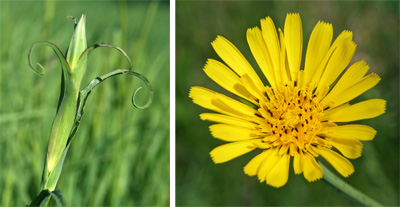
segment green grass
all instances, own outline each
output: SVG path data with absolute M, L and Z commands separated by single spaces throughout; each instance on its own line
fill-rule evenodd
M 125 50 L 133 61 L 134 66 L 133 70 L 146 76 L 151 83 L 154 91 L 154 102 L 148 109 L 140 110 L 133 107 L 131 103 L 131 97 L 136 88 L 144 85 L 137 79 L 130 77 L 115 77 L 107 80 L 95 89 L 90 95 L 80 127 L 68 153 L 58 186 L 70 206 L 164 206 L 169 205 L 169 12 L 169 2 L 125 2 L 103 1 L 99 2 L 81 1 L 0 1 L 1 28 L 0 51 L 0 105 L 1 164 L 0 173 L 0 206 L 24 206 L 38 193 L 42 171 L 51 125 L 55 115 L 60 87 L 60 64 L 49 48 L 37 49 L 33 59 L 45 65 L 46 72 L 45 76 L 39 76 L 29 69 L 27 61 L 27 53 L 30 46 L 35 41 L 46 40 L 57 44 L 64 53 L 68 46 L 73 30 L 73 22 L 65 17 L 69 15 L 79 18 L 82 13 L 86 13 L 87 18 L 86 27 L 88 45 L 104 42 L 118 46 Z M 127 68 L 128 64 L 119 52 L 106 48 L 100 48 L 90 53 L 87 72 L 82 83 L 82 87 L 95 77 L 117 68 Z M 138 102 L 144 104 L 148 95 L 145 89 L 138 93 Z
M 209 44 L 220 34 L 232 42 L 243 54 L 254 68 L 259 71 L 257 64 L 252 56 L 246 40 L 246 29 L 260 25 L 260 19 L 271 16 L 276 26 L 283 29 L 286 14 L 290 12 L 299 12 L 302 19 L 304 44 L 303 55 L 307 47 L 308 39 L 315 24 L 320 20 L 332 23 L 335 39 L 342 30 L 353 31 L 353 38 L 358 47 L 351 63 L 364 59 L 371 67 L 370 72 L 378 73 L 382 79 L 378 85 L 355 100 L 351 103 L 372 98 L 382 98 L 387 100 L 387 109 L 385 114 L 377 118 L 359 122 L 374 127 L 378 132 L 374 140 L 370 142 L 364 142 L 362 157 L 352 161 L 356 173 L 343 180 L 385 205 L 398 206 L 399 202 L 399 79 L 399 3 L 392 1 L 351 1 L 347 2 L 341 1 L 221 1 L 217 2 L 203 1 L 177 1 L 176 6 L 176 120 L 176 205 L 181 206 L 271 206 L 279 205 L 292 206 L 346 206 L 357 205 L 322 180 L 309 184 L 302 175 L 294 175 L 291 161 L 288 182 L 283 188 L 276 189 L 258 181 L 256 177 L 250 177 L 244 174 L 243 168 L 258 152 L 253 152 L 223 164 L 214 164 L 209 156 L 210 150 L 226 142 L 212 138 L 207 127 L 213 123 L 201 121 L 198 114 L 209 111 L 192 103 L 188 97 L 190 86 L 202 86 L 227 94 L 227 92 L 208 78 L 202 70 L 207 58 L 220 59 Z

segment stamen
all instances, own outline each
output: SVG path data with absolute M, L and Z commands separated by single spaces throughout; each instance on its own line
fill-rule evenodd
M 314 94 L 307 88 L 298 88 L 296 82 L 294 82 L 294 86 L 291 84 L 287 85 L 279 90 L 273 89 L 267 86 L 264 97 L 270 101 L 265 103 L 261 107 L 265 113 L 261 113 L 264 118 L 267 124 L 262 126 L 271 128 L 268 130 L 264 130 L 272 136 L 277 136 L 275 140 L 271 141 L 271 144 L 278 147 L 291 146 L 295 147 L 297 151 L 307 152 L 309 147 L 310 147 L 315 136 L 321 128 L 321 122 L 317 119 L 322 113 L 321 108 L 315 94 Z

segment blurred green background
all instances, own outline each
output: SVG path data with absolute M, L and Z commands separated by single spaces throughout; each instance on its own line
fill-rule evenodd
M 353 38 L 358 47 L 351 63 L 364 60 L 371 66 L 370 72 L 378 73 L 382 79 L 378 85 L 358 98 L 353 103 L 371 98 L 382 98 L 387 100 L 387 112 L 380 117 L 358 122 L 374 127 L 378 132 L 373 141 L 365 142 L 362 157 L 351 161 L 355 168 L 355 173 L 344 180 L 385 205 L 399 206 L 399 194 L 399 3 L 395 1 L 290 1 L 224 1 L 214 2 L 176 1 L 176 149 L 176 205 L 181 206 L 271 206 L 277 205 L 296 206 L 352 206 L 357 205 L 322 180 L 309 184 L 302 175 L 294 175 L 291 161 L 288 183 L 283 187 L 276 189 L 258 181 L 256 177 L 250 177 L 244 174 L 243 168 L 259 151 L 252 152 L 226 163 L 215 165 L 209 156 L 209 151 L 225 142 L 212 138 L 207 127 L 212 123 L 199 120 L 199 114 L 208 111 L 194 104 L 188 97 L 190 86 L 203 86 L 227 94 L 227 92 L 208 78 L 202 70 L 207 58 L 220 59 L 209 44 L 219 35 L 226 37 L 242 52 L 256 70 L 259 70 L 246 42 L 246 29 L 260 25 L 260 19 L 269 16 L 273 19 L 276 26 L 283 29 L 286 14 L 290 12 L 299 12 L 302 19 L 304 44 L 303 55 L 311 32 L 318 20 L 333 23 L 334 38 L 344 30 L 353 31 Z
M 119 46 L 126 51 L 133 61 L 134 66 L 133 70 L 146 76 L 151 83 L 154 91 L 154 102 L 148 109 L 142 110 L 134 108 L 131 103 L 131 97 L 136 88 L 144 86 L 138 78 L 119 76 L 108 79 L 96 88 L 90 95 L 80 127 L 68 153 L 58 186 L 70 206 L 169 206 L 169 200 L 169 37 L 169 2 L 123 1 L 1 1 L 0 15 L 1 19 L 0 80 L 1 92 L 0 123 L 1 147 L 0 192 L 0 206 L 24 206 L 38 193 L 45 154 L 51 125 L 55 115 L 60 89 L 60 63 L 50 48 L 40 47 L 33 52 L 34 61 L 44 64 L 47 75 L 39 76 L 28 68 L 27 55 L 30 46 L 34 41 L 46 40 L 57 44 L 64 53 L 72 37 L 73 21 L 65 17 L 71 15 L 79 18 L 85 12 L 87 17 L 86 28 L 88 45 L 103 42 Z M 95 77 L 117 68 L 127 68 L 127 62 L 120 53 L 109 48 L 100 48 L 90 53 L 87 72 L 81 86 L 85 86 Z M 149 93 L 144 89 L 138 93 L 138 102 L 144 104 Z

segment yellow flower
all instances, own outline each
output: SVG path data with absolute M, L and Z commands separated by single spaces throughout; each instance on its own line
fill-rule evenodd
M 377 130 L 365 125 L 345 123 L 349 122 L 376 117 L 385 112 L 386 101 L 381 99 L 370 99 L 352 105 L 348 102 L 375 86 L 381 79 L 374 73 L 365 76 L 370 67 L 363 61 L 356 62 L 343 72 L 351 60 L 357 46 L 352 40 L 352 31 L 343 31 L 332 44 L 333 29 L 331 24 L 319 21 L 310 36 L 303 70 L 301 64 L 303 41 L 302 26 L 299 14 L 287 14 L 283 33 L 279 28 L 277 33 L 274 23 L 270 17 L 261 20 L 261 30 L 257 27 L 247 30 L 247 40 L 253 55 L 270 85 L 265 85 L 252 67 L 236 47 L 225 38 L 218 36 L 212 44 L 213 48 L 225 64 L 209 58 L 204 68 L 205 73 L 215 82 L 242 100 L 241 102 L 224 95 L 202 87 L 192 87 L 189 95 L 197 105 L 218 113 L 204 113 L 200 115 L 201 119 L 219 123 L 210 126 L 211 134 L 216 138 L 229 142 L 212 150 L 210 154 L 215 163 L 226 162 L 258 148 L 263 150 L 244 167 L 244 172 L 251 176 L 257 175 L 259 180 L 275 187 L 280 187 L 286 184 L 288 179 L 290 160 L 292 161 L 295 174 L 302 173 L 310 183 L 323 177 L 323 170 L 315 158 L 321 156 L 333 166 L 342 176 L 347 177 L 354 172 L 354 167 L 348 159 L 360 158 L 363 144 L 359 141 L 368 141 L 374 138 Z

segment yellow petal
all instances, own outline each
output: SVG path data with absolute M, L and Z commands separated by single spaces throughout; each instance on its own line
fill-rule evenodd
M 251 139 L 258 138 L 263 135 L 258 134 L 256 130 L 247 128 L 230 125 L 224 124 L 214 124 L 209 127 L 212 135 L 216 138 L 226 141 L 238 141 Z
M 255 149 L 255 146 L 251 143 L 254 141 L 250 140 L 246 140 L 246 141 L 235 142 L 222 145 L 215 148 L 210 152 L 212 159 L 215 163 L 223 163 L 231 160 L 249 152 Z
M 255 105 L 259 106 L 259 105 L 258 101 L 265 98 L 264 93 L 264 87 L 261 87 L 261 88 L 255 83 L 253 81 L 248 75 L 249 74 L 243 74 L 240 78 L 242 85 L 245 86 L 246 90 L 250 92 L 251 94 L 257 98 L 256 101 L 257 102 Z
M 326 86 L 330 86 L 333 83 L 346 67 L 349 63 L 353 56 L 356 49 L 356 44 L 349 38 L 345 40 L 340 44 L 338 46 L 333 53 L 327 64 L 320 81 L 318 87 Z
M 266 158 L 270 152 L 269 151 L 271 150 L 266 150 L 259 154 L 250 161 L 244 168 L 245 175 L 246 174 L 250 176 L 254 176 L 257 175 L 258 170 L 261 164 Z
M 255 100 L 256 98 L 248 92 L 242 84 L 240 79 L 233 71 L 223 64 L 218 61 L 209 58 L 204 68 L 205 73 L 214 81 L 221 86 L 230 92 L 247 100 L 253 103 L 253 104 L 257 104 Z
M 259 112 L 254 109 L 240 102 L 221 94 L 205 88 L 196 86 L 191 88 L 189 95 L 190 98 L 192 98 L 194 103 L 204 108 L 212 110 L 218 112 L 236 117 L 243 118 L 247 118 L 253 120 L 254 115 Z
M 346 90 L 356 83 L 358 83 L 367 72 L 369 70 L 369 66 L 363 61 L 359 61 L 350 66 L 337 83 L 325 98 L 321 101 L 321 105 L 323 105 L 331 101 L 340 94 L 347 93 Z M 340 104 L 335 104 L 338 105 Z
M 221 123 L 231 125 L 247 128 L 255 128 L 259 125 L 254 123 L 237 118 L 230 116 L 220 114 L 210 113 L 204 113 L 199 115 L 202 120 L 208 121 Z
M 349 139 L 343 139 L 335 138 L 331 140 L 328 142 L 337 149 L 346 157 L 350 159 L 355 159 L 361 156 L 363 145 L 359 140 Z
M 273 149 L 267 150 L 268 154 L 267 152 L 266 158 L 262 161 L 260 166 L 258 170 L 258 178 L 260 182 L 264 182 L 266 179 L 266 177 L 268 174 L 280 159 L 281 158 L 278 154 L 278 151 L 276 147 L 275 149 Z
M 336 39 L 332 45 L 331 47 L 332 49 L 336 49 L 342 42 L 343 41 L 347 40 L 348 39 L 352 39 L 353 35 L 351 31 L 344 30 Z
M 348 88 L 339 95 L 337 96 L 333 99 L 335 104 L 336 105 L 340 105 L 344 103 L 348 102 L 352 100 L 373 87 L 380 81 L 380 77 L 376 74 L 372 73 L 361 80 L 355 84 Z
M 305 60 L 305 69 L 304 67 L 305 75 L 305 84 L 309 83 L 315 72 L 318 68 L 329 49 L 333 36 L 333 32 L 332 25 L 328 23 L 321 22 L 319 21 L 314 28 L 311 34 L 307 49 Z
M 190 89 L 189 97 L 192 98 L 194 103 L 204 108 L 219 112 L 221 111 L 216 105 L 212 103 L 212 101 L 214 98 L 215 100 L 214 95 L 216 92 L 210 90 L 202 87 L 195 86 Z
M 292 14 L 288 14 L 286 18 L 284 29 L 285 37 L 285 42 L 289 67 L 290 71 L 291 80 L 294 81 L 297 77 L 297 75 L 300 69 L 301 60 L 302 56 L 303 36 L 302 29 L 302 25 L 301 21 L 300 16 L 297 12 Z
M 332 55 L 332 54 L 341 43 L 342 45 L 344 40 L 345 41 L 349 39 L 351 40 L 352 38 L 352 33 L 348 31 L 343 31 L 336 39 L 332 45 L 329 49 L 319 66 L 315 73 L 311 78 L 311 88 L 314 89 L 318 84 L 321 78 L 321 77 L 325 70 L 326 66 Z
M 313 182 L 323 177 L 323 171 L 320 165 L 316 162 L 315 158 L 311 154 L 305 153 L 302 160 L 303 166 L 303 172 L 304 176 L 309 182 Z
M 286 184 L 288 179 L 289 173 L 289 169 L 290 155 L 286 154 L 284 155 L 283 155 L 277 163 L 268 174 L 266 178 L 266 182 L 270 185 L 277 188 L 281 187 Z
M 276 78 L 278 78 L 278 76 L 275 72 L 280 71 L 280 50 L 279 41 L 275 25 L 270 17 L 261 20 L 261 26 L 263 38 L 266 44 L 273 67 L 273 69 L 275 73 Z M 277 84 L 282 82 L 277 79 Z
M 339 80 L 335 87 L 337 87 L 337 85 L 342 86 L 338 88 L 346 88 L 350 87 L 353 83 L 357 82 L 368 72 L 369 68 L 369 66 L 363 61 L 358 61 L 349 67 L 343 75 Z
M 219 93 L 215 93 L 214 95 L 215 99 L 216 97 L 215 104 L 221 108 L 225 108 L 225 107 L 235 111 L 236 113 L 240 113 L 249 116 L 253 116 L 258 113 L 257 110 L 243 103 L 233 99 L 229 97 Z M 222 105 L 220 107 L 220 102 Z
M 328 121 L 328 119 L 331 115 L 336 113 L 349 107 L 350 107 L 350 104 L 348 103 L 341 105 L 333 108 L 329 106 L 329 107 L 324 108 L 324 110 L 323 114 L 320 118 L 320 121 Z
M 330 127 L 326 129 L 325 129 L 322 133 L 318 134 L 326 137 L 336 138 L 347 139 L 354 139 L 361 140 L 365 141 L 372 140 L 376 134 L 376 130 L 371 127 L 365 125 L 353 124 L 351 125 L 347 125 Z
M 302 87 L 306 85 L 309 83 L 305 81 L 305 72 L 304 70 L 300 70 L 298 80 L 298 87 L 300 88 L 304 88 Z
M 320 147 L 320 155 L 332 165 L 342 176 L 347 177 L 353 173 L 354 172 L 354 168 L 350 161 L 345 158 L 339 154 L 329 149 L 322 147 Z
M 263 38 L 261 30 L 259 28 L 255 27 L 247 30 L 247 40 L 252 53 L 258 64 L 263 73 L 273 88 L 277 87 L 276 86 L 276 83 L 275 78 L 274 69 L 271 58 Z
M 295 174 L 299 174 L 303 172 L 303 158 L 304 160 L 303 156 L 304 156 L 301 150 L 299 153 L 295 153 L 294 158 L 293 165 Z
M 287 63 L 286 55 L 286 51 L 285 38 L 281 30 L 282 29 L 278 29 L 280 37 L 280 42 L 281 46 L 280 53 L 280 66 L 279 71 L 276 71 L 277 76 L 279 76 L 279 78 L 280 82 L 282 85 L 289 84 L 291 80 L 291 76 L 289 66 L 285 63 Z M 278 86 L 280 86 L 279 83 Z
M 347 122 L 365 119 L 373 118 L 378 116 L 384 113 L 385 109 L 386 101 L 382 99 L 371 99 L 369 100 L 363 101 L 353 105 L 344 108 L 340 110 L 336 110 L 335 113 L 329 113 L 329 115 L 325 114 L 324 113 L 320 120 L 327 120 L 331 122 Z
M 240 76 L 244 74 L 248 74 L 255 84 L 256 83 L 261 88 L 263 85 L 257 74 L 245 58 L 237 48 L 229 41 L 223 37 L 222 36 L 218 36 L 212 43 L 213 48 L 223 61 Z

